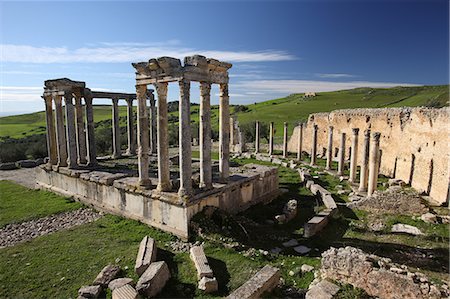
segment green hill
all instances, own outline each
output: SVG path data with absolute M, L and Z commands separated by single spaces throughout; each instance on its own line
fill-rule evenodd
M 449 86 L 444 84 L 439 86 L 398 87 L 388 88 L 361 88 L 331 92 L 322 92 L 311 98 L 303 98 L 303 94 L 293 94 L 286 97 L 248 105 L 245 112 L 236 113 L 239 122 L 243 124 L 257 120 L 264 122 L 275 121 L 277 134 L 281 137 L 283 122 L 288 121 L 290 131 L 297 122 L 306 120 L 309 114 L 319 112 L 327 112 L 338 109 L 391 107 L 412 106 L 419 106 L 442 107 L 448 105 L 449 99 Z M 8 136 L 12 138 L 16 138 L 45 133 L 45 113 L 40 111 L 35 113 L 11 116 L 0 118 L 0 137 Z M 105 106 L 95 105 L 94 110 L 94 116 L 95 122 L 111 119 L 111 106 Z M 212 106 L 212 123 L 214 128 L 218 128 L 218 106 Z M 191 117 L 194 122 L 198 122 L 199 106 L 194 104 L 191 108 Z M 126 106 L 120 106 L 120 116 L 126 116 Z M 178 113 L 175 111 L 170 113 L 173 122 L 176 122 Z M 120 125 L 125 126 L 125 121 Z M 231 107 L 231 112 L 235 111 Z M 235 102 L 231 99 L 231 103 Z

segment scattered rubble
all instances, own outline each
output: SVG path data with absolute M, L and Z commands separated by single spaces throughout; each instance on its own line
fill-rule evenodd
M 340 287 L 335 284 L 330 282 L 331 281 L 323 280 L 315 284 L 311 287 L 310 288 L 306 294 L 305 299 L 332 299 L 335 294 L 339 291 Z
M 100 285 L 103 289 L 104 288 L 108 287 L 109 283 L 115 279 L 116 278 L 117 278 L 120 273 L 121 270 L 119 266 L 110 264 L 110 265 L 105 266 L 97 276 L 92 284 L 96 285 Z
M 158 294 L 162 290 L 166 283 L 169 279 L 171 277 L 169 269 L 165 261 L 159 261 L 157 262 L 153 262 L 142 275 L 139 279 L 135 289 L 140 293 L 148 297 L 152 297 Z
M 100 295 L 102 291 L 102 289 L 100 285 L 95 285 L 93 286 L 85 286 L 81 287 L 78 291 L 78 295 L 79 295 L 78 299 L 91 298 L 98 298 Z
M 279 215 L 276 215 L 275 218 L 277 221 L 280 224 L 288 222 L 297 216 L 297 201 L 294 199 L 290 199 L 285 205 L 283 209 L 283 214 Z
M 251 278 L 241 286 L 229 295 L 227 298 L 232 299 L 241 299 L 260 298 L 263 293 L 269 292 L 275 288 L 278 284 L 280 280 L 280 269 L 267 265 L 258 272 Z

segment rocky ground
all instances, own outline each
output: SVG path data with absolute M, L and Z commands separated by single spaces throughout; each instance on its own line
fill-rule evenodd
M 35 187 L 36 175 L 35 168 L 19 168 L 21 169 L 9 170 L 4 170 L 0 171 L 0 180 L 8 180 L 13 181 L 19 184 L 29 188 L 34 189 Z
M 61 213 L 37 219 L 16 224 L 10 224 L 0 229 L 0 248 L 17 245 L 15 244 L 22 242 L 44 235 L 54 232 L 94 221 L 100 218 L 101 214 L 93 210 L 84 208 L 73 211 Z

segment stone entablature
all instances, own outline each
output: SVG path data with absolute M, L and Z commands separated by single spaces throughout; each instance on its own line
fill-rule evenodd
M 444 108 L 438 109 L 434 108 L 416 107 L 418 108 L 391 108 L 338 110 L 328 113 L 318 113 L 310 115 L 308 121 L 303 127 L 303 150 L 311 153 L 311 144 L 312 128 L 315 124 L 319 127 L 316 144 L 318 153 L 325 153 L 331 144 L 332 154 L 329 158 L 336 158 L 343 133 L 347 134 L 345 138 L 344 160 L 349 159 L 351 145 L 357 143 L 358 149 L 355 161 L 351 162 L 363 167 L 363 183 L 360 187 L 360 191 L 366 191 L 371 184 L 369 170 L 373 170 L 373 177 L 378 173 L 391 177 L 401 179 L 420 192 L 426 193 L 434 201 L 441 204 L 448 202 L 450 173 L 449 168 L 449 126 L 450 108 Z M 289 152 L 297 152 L 300 128 L 296 126 L 289 142 Z M 378 155 L 374 152 L 370 153 L 371 144 L 380 148 Z M 334 130 L 329 143 L 330 125 Z M 380 165 L 370 163 L 371 159 Z M 355 128 L 359 128 L 359 132 L 354 132 Z M 379 137 L 373 135 L 379 132 Z M 360 138 L 355 137 L 359 133 Z M 367 191 L 373 192 L 373 188 Z

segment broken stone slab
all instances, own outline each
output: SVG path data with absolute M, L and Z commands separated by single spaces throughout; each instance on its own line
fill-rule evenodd
M 282 252 L 282 249 L 278 247 L 276 247 L 270 250 L 271 255 L 272 254 L 278 254 Z
M 311 287 L 306 294 L 305 299 L 332 299 L 334 295 L 338 292 L 340 288 L 336 285 L 326 280 L 323 280 Z
M 20 160 L 16 162 L 16 166 L 22 168 L 32 168 L 37 166 L 35 160 Z
M 310 191 L 315 195 L 319 195 L 323 197 L 327 195 L 328 195 L 332 194 L 324 188 L 318 184 L 314 184 L 310 186 Z
M 124 286 L 117 288 L 112 291 L 112 299 L 135 299 L 140 298 L 139 294 L 138 293 L 131 285 L 127 284 L 124 285 Z
M 304 236 L 305 238 L 309 238 L 315 235 L 323 229 L 328 223 L 328 217 L 326 216 L 315 216 L 309 220 L 304 226 Z
M 120 272 L 120 267 L 116 265 L 108 264 L 110 265 L 105 266 L 97 276 L 93 283 L 95 285 L 99 285 L 105 288 L 109 285 L 108 284 L 118 276 Z
M 213 278 L 214 276 L 212 269 L 210 267 L 202 246 L 193 246 L 190 250 L 190 256 L 194 263 L 197 270 L 197 275 L 199 280 L 200 279 L 204 277 Z
M 322 201 L 327 208 L 333 210 L 333 209 L 337 209 L 337 206 L 331 194 L 326 194 L 328 195 L 322 196 Z
M 288 241 L 281 244 L 285 247 L 293 247 L 298 245 L 298 241 L 296 239 L 292 239 Z
M 158 294 L 163 288 L 169 279 L 171 275 L 169 269 L 165 261 L 160 261 L 158 262 L 153 262 L 142 275 L 139 279 L 137 284 L 136 289 L 139 293 L 148 297 L 152 297 Z
M 267 265 L 266 265 L 249 280 L 229 295 L 227 298 L 232 299 L 247 299 L 260 298 L 263 293 L 272 291 L 276 287 L 279 282 L 280 278 L 280 270 L 277 268 Z
M 95 285 L 91 286 L 85 286 L 81 287 L 78 291 L 79 298 L 98 298 L 100 295 L 102 291 L 102 289 L 100 285 Z
M 149 236 L 145 236 L 141 241 L 136 259 L 135 268 L 135 272 L 140 276 L 142 275 L 149 266 L 150 264 L 156 260 L 157 249 L 155 240 Z
M 427 213 L 426 213 L 420 216 L 421 220 L 427 223 L 431 223 L 434 224 L 438 222 L 437 216 L 436 215 L 429 212 Z
M 198 284 L 198 288 L 206 293 L 212 293 L 217 291 L 218 289 L 218 283 L 215 277 L 211 278 L 207 277 L 202 277 L 199 282 Z
M 296 253 L 302 254 L 302 255 L 307 253 L 311 251 L 311 248 L 301 245 L 294 247 L 294 251 L 298 252 Z
M 133 279 L 129 278 L 118 278 L 113 280 L 108 284 L 108 288 L 112 291 L 115 289 L 123 287 L 125 285 L 133 285 Z
M 405 224 L 398 223 L 400 224 L 394 224 L 392 227 L 391 232 L 396 233 L 404 233 L 414 235 L 424 235 L 424 233 L 417 228 L 417 227 Z
M 314 181 L 312 180 L 307 180 L 306 183 L 306 185 L 305 185 L 307 189 L 310 189 L 311 185 L 315 184 L 314 183 Z
M 301 272 L 304 273 L 310 272 L 314 270 L 314 267 L 306 264 L 303 264 L 301 267 Z
M 284 162 L 280 159 L 278 158 L 273 158 L 272 161 L 273 164 L 277 164 L 280 165 Z

